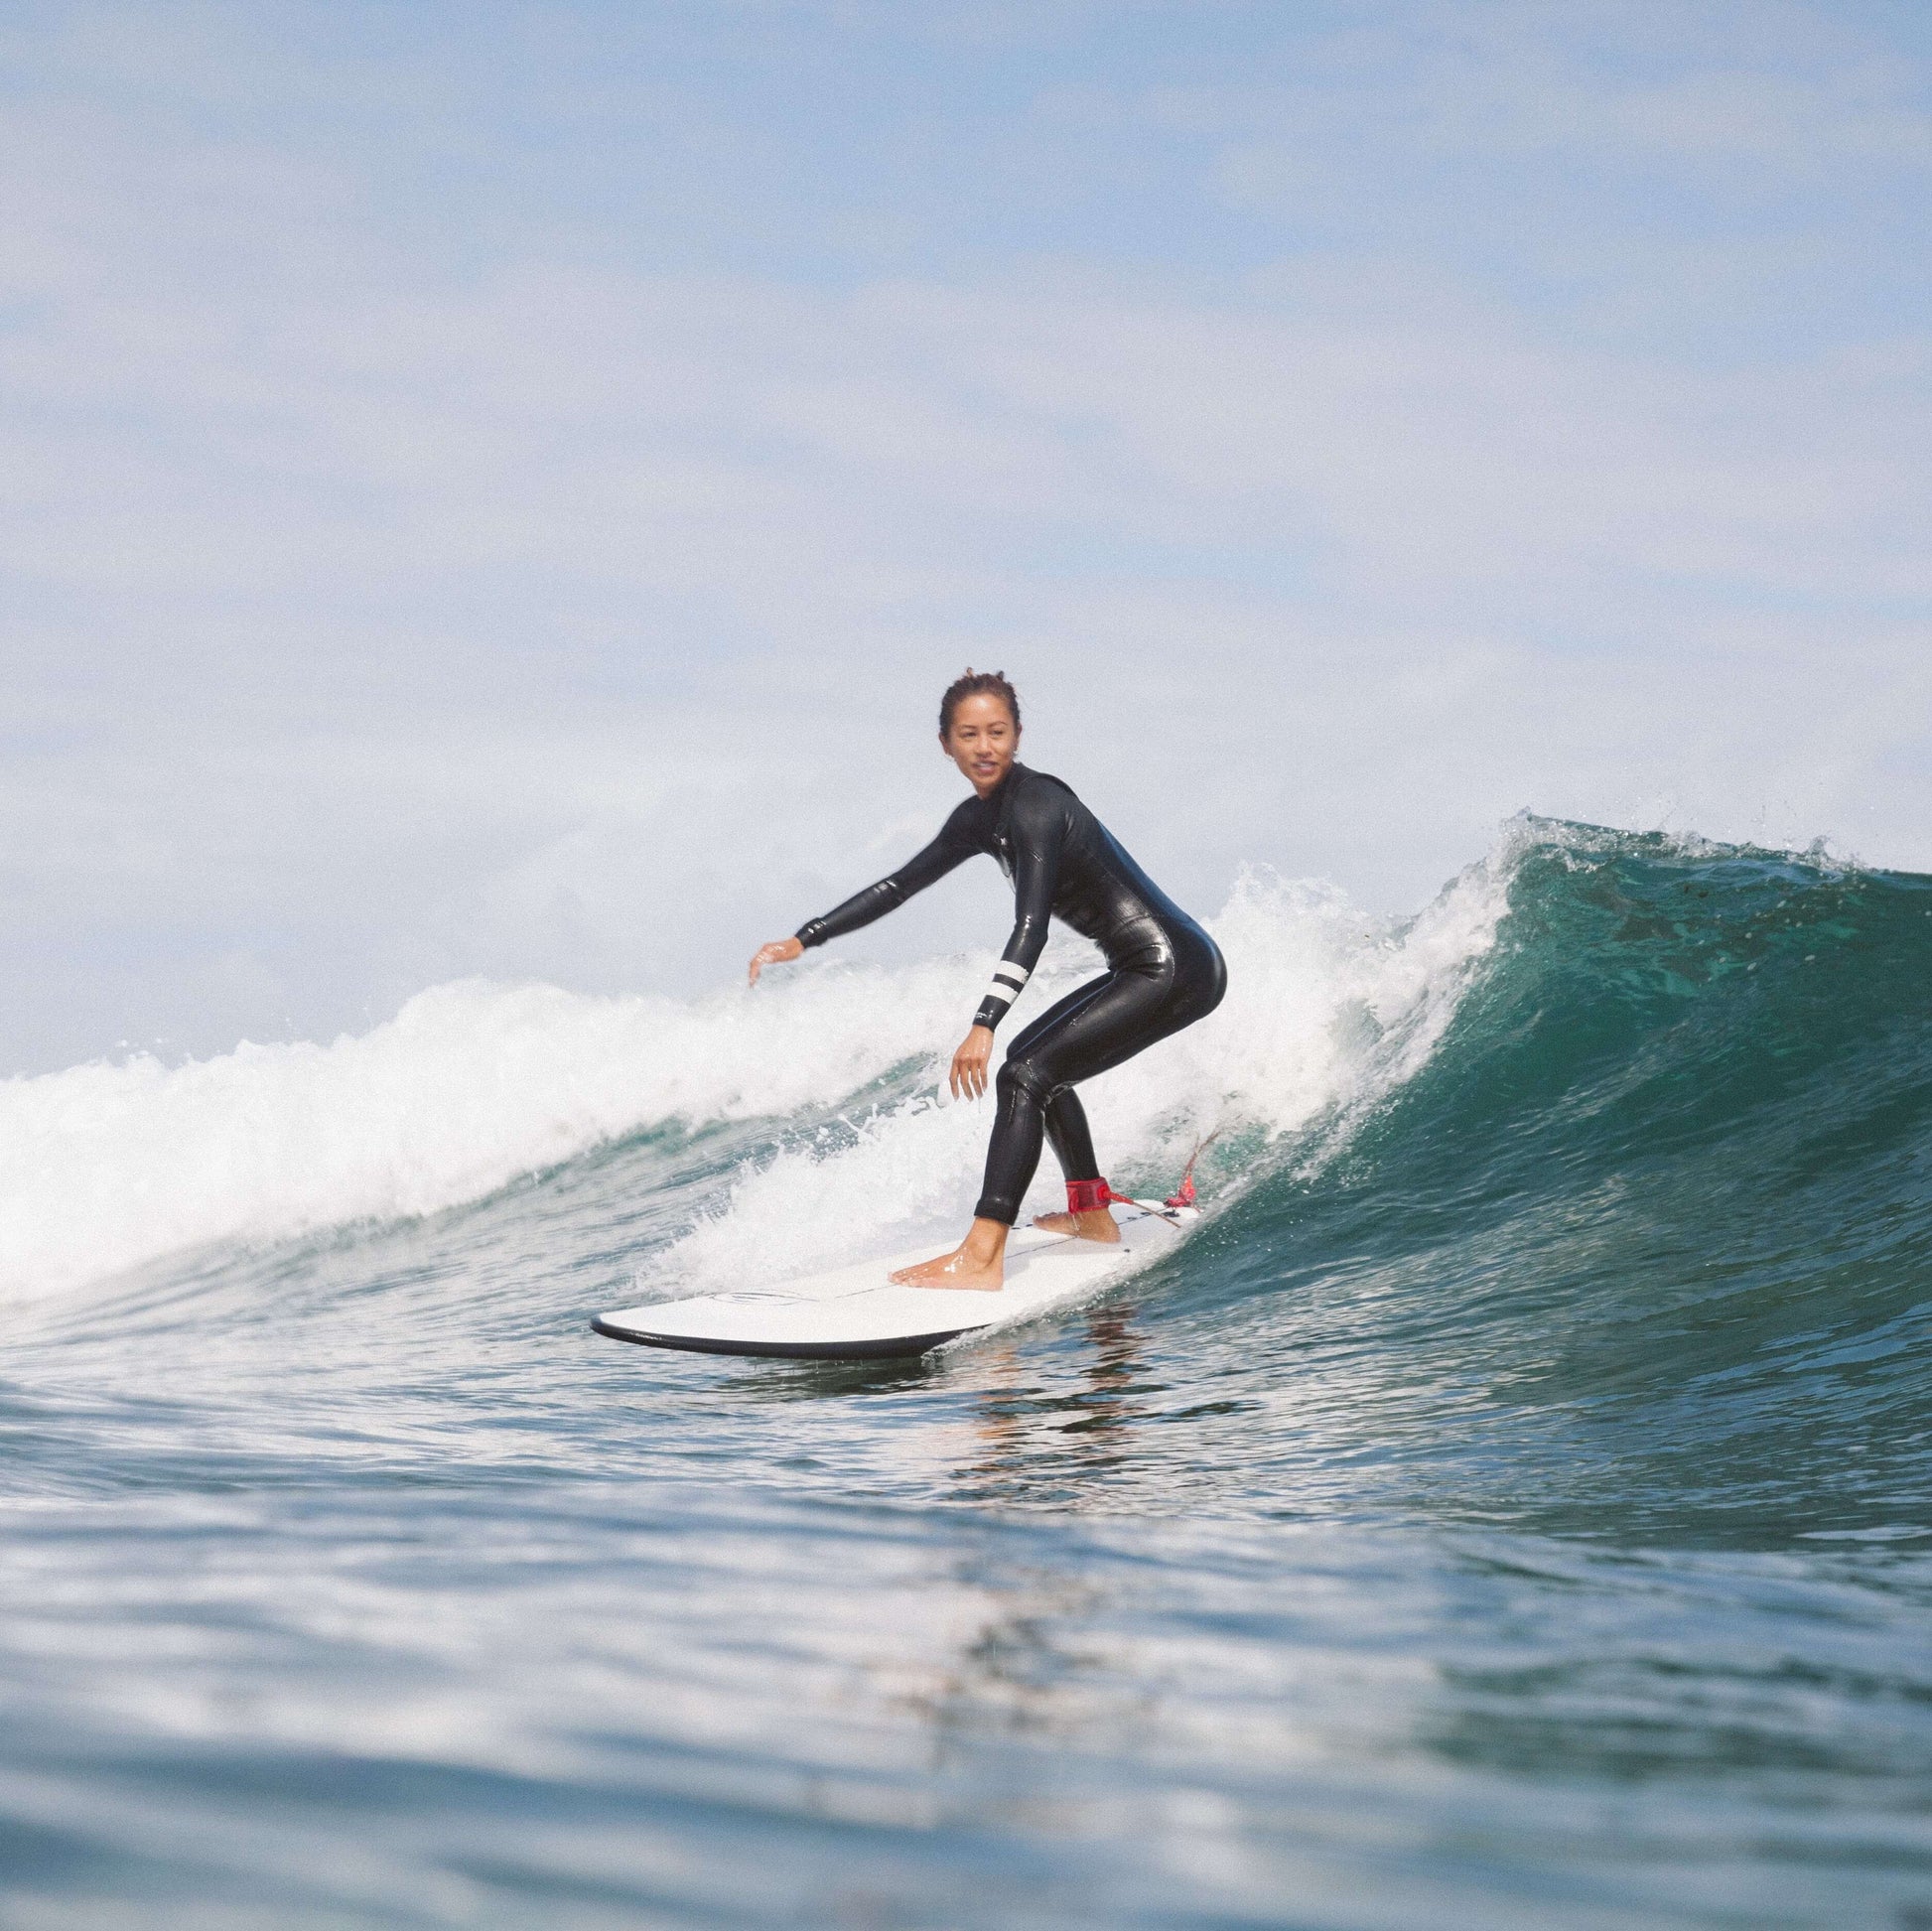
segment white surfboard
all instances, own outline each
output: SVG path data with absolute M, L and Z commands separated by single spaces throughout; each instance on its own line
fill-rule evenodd
M 1114 1211 L 1123 1238 L 1117 1247 L 1026 1227 L 1016 1230 L 1007 1247 L 1005 1283 L 999 1292 L 896 1287 L 889 1277 L 896 1270 L 932 1257 L 933 1247 L 773 1285 L 642 1306 L 600 1314 L 591 1323 L 597 1332 L 616 1339 L 690 1351 L 826 1360 L 888 1359 L 915 1356 L 968 1334 L 1008 1325 L 1082 1297 L 1116 1275 L 1132 1272 L 1173 1248 L 1198 1212 L 1140 1201 Z

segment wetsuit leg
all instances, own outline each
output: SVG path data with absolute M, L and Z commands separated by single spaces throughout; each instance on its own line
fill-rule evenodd
M 1098 1179 L 1101 1175 L 1084 1108 L 1074 1087 L 1068 1083 L 1053 1092 L 1044 1106 L 1045 1137 L 1067 1180 Z
M 1213 943 L 1196 930 L 1169 938 L 1117 963 L 1112 971 L 1060 1001 L 1017 1037 L 996 1082 L 998 1108 L 977 1216 L 1013 1223 L 1035 1172 L 1049 1117 L 1053 1125 L 1055 1147 L 1071 1178 L 1098 1177 L 1083 1111 L 1069 1090 L 1074 1083 L 1109 1069 L 1212 1011 L 1225 989 L 1225 970 Z
M 1099 1177 L 1084 1111 L 1072 1087 L 1065 1086 L 1047 1096 L 1043 1106 L 1045 1135 L 1068 1178 Z M 1042 1040 L 1054 1034 L 1076 1014 L 1083 1013 L 1111 987 L 1118 973 L 1111 970 L 1105 976 L 1082 985 L 1035 1019 L 1010 1043 L 1007 1062 L 1027 1061 Z
M 1038 1075 L 1032 1054 L 1060 1028 L 1085 1014 L 1108 994 L 1117 992 L 1122 973 L 1111 972 L 1064 997 L 1032 1024 L 1015 1039 L 995 1081 L 997 1109 L 977 1217 L 1000 1219 L 1011 1225 L 1017 1217 L 1019 1203 L 1036 1169 L 1049 1108 L 1058 1095 Z M 1156 1004 L 1165 990 L 1140 981 Z M 1086 1134 L 1085 1159 L 1092 1159 L 1090 1134 Z M 1120 1000 L 1113 1001 L 1117 1018 Z

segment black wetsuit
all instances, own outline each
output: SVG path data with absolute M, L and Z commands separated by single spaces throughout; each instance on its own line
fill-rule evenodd
M 1032 974 L 1046 940 L 1049 912 L 1100 947 L 1109 971 L 1057 1002 L 1016 1037 L 996 1081 L 998 1109 L 977 1215 L 1012 1224 L 1037 1165 L 1043 1131 L 1070 1182 L 1100 1178 L 1090 1133 L 1073 1085 L 1118 1064 L 1214 1010 L 1225 992 L 1225 965 L 1212 939 L 1149 880 L 1132 858 L 1063 781 L 1016 763 L 990 797 L 970 797 L 954 811 L 934 841 L 895 873 L 800 928 L 796 936 L 807 948 L 857 929 L 884 915 L 978 852 L 995 856 L 1016 887 L 1016 924 L 974 1023 L 995 1029 Z

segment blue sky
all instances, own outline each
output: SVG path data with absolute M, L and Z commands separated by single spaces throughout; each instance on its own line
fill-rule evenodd
M 135 1044 L 174 1054 L 365 1026 L 425 984 L 466 974 L 691 992 L 910 849 L 956 787 L 929 742 L 933 695 L 965 662 L 1004 664 L 1029 698 L 1029 758 L 1071 778 L 1181 897 L 1211 912 L 1243 861 L 1337 880 L 1375 906 L 1419 904 L 1516 809 L 1803 845 L 1820 834 L 1878 863 L 1932 867 L 1929 784 L 1932 19 L 1911 6 L 1228 5 L 13 6 L 0 24 L 0 635 L 12 700 L 0 742 L 0 1069 L 43 1068 Z M 1000 893 L 989 873 L 878 933 L 878 952 L 999 943 Z

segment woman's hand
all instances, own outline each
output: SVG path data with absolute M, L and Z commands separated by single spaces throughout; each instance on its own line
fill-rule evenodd
M 984 1094 L 987 1084 L 987 1071 L 995 1035 L 989 1028 L 975 1025 L 953 1056 L 950 1074 L 950 1090 L 955 1098 L 978 1098 Z
M 751 960 L 749 971 L 749 981 L 753 986 L 758 983 L 762 968 L 768 965 L 793 961 L 800 957 L 804 949 L 801 941 L 794 936 L 770 942 L 760 947 Z

